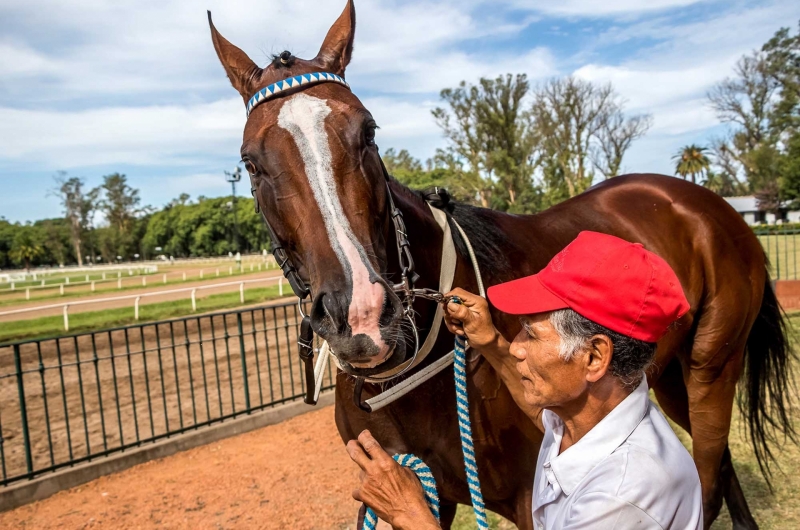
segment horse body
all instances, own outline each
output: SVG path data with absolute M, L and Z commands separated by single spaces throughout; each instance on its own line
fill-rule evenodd
M 372 413 L 363 412 L 353 400 L 355 378 L 384 373 L 409 359 L 414 349 L 403 304 L 393 284 L 402 278 L 396 233 L 389 208 L 392 196 L 403 216 L 419 276 L 415 286 L 438 289 L 442 234 L 422 197 L 384 175 L 374 140 L 375 121 L 341 79 L 335 83 L 293 86 L 249 109 L 241 153 L 251 179 L 254 195 L 274 237 L 292 263 L 290 272 L 314 294 L 310 319 L 314 331 L 328 342 L 345 370 L 337 374 L 336 424 L 345 442 L 367 427 L 390 452 L 414 453 L 430 466 L 439 487 L 444 528 L 449 528 L 457 503 L 470 503 L 461 453 L 452 373 L 445 371 L 387 407 Z M 582 230 L 594 230 L 642 243 L 674 267 L 692 308 L 661 341 L 648 380 L 665 412 L 692 435 L 694 457 L 702 483 L 706 528 L 716 518 L 724 495 L 736 528 L 755 528 L 730 460 L 727 441 L 736 386 L 744 370 L 746 415 L 759 464 L 770 456 L 766 441 L 781 433 L 795 440 L 785 403 L 789 356 L 780 310 L 767 276 L 765 253 L 749 227 L 720 197 L 698 186 L 665 175 L 618 176 L 538 215 L 512 215 L 459 204 L 443 205 L 466 231 L 478 256 L 486 286 L 537 273 Z M 470 408 L 480 477 L 487 507 L 527 529 L 531 528 L 531 491 L 541 434 L 515 404 L 499 377 L 478 354 L 468 358 Z M 330 30 L 316 58 L 304 61 L 285 51 L 263 70 L 210 26 L 215 49 L 232 83 L 247 104 L 253 94 L 281 80 L 322 72 L 343 76 L 353 50 L 355 11 L 352 0 Z M 477 292 L 477 282 L 462 239 L 455 235 L 458 259 L 453 285 Z M 419 298 L 412 305 L 422 334 L 431 326 L 436 304 Z M 424 365 L 452 350 L 452 338 L 443 327 Z M 495 325 L 510 340 L 519 330 L 518 318 L 494 312 Z M 398 379 L 382 385 L 363 385 L 367 398 Z
M 482 223 L 492 223 L 506 235 L 506 251 L 493 260 L 512 261 L 513 278 L 536 273 L 582 230 L 599 231 L 641 243 L 664 258 L 675 270 L 693 308 L 662 340 L 647 379 L 669 416 L 693 435 L 694 451 L 704 489 L 708 520 L 713 521 L 720 506 L 722 491 L 738 485 L 734 475 L 717 478 L 727 443 L 735 386 L 741 374 L 747 337 L 760 308 L 767 277 L 763 251 L 751 230 L 731 207 L 711 192 L 671 177 L 655 175 L 620 176 L 542 213 L 526 217 L 473 208 L 461 215 L 479 215 Z M 361 430 L 369 428 L 391 452 L 410 452 L 422 457 L 435 473 L 443 502 L 469 504 L 469 497 L 460 453 L 452 374 L 447 371 L 381 411 L 366 414 L 353 403 L 353 379 L 341 372 L 337 381 L 336 422 L 344 442 L 356 437 Z M 474 354 L 470 360 L 470 404 L 482 486 L 488 507 L 524 527 L 529 528 L 531 491 L 536 457 L 542 436 L 530 420 L 521 413 L 491 367 Z M 437 234 L 433 220 L 419 196 L 403 192 L 395 183 L 394 192 L 407 200 L 402 207 L 416 247 L 425 246 L 422 271 L 437 272 L 441 239 L 422 234 Z M 476 292 L 477 287 L 469 260 L 461 255 L 453 284 Z M 509 340 L 521 329 L 517 318 L 493 311 L 494 322 Z M 506 271 L 500 271 L 484 258 L 482 269 L 484 283 L 490 285 L 513 279 Z M 432 357 L 439 357 L 452 348 L 452 336 L 442 330 Z M 382 389 L 375 385 L 364 392 L 376 394 Z

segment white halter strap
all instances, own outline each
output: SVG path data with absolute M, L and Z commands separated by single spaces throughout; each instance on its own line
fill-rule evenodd
M 380 409 L 402 397 L 433 377 L 453 363 L 455 353 L 451 351 L 446 355 L 378 395 L 366 400 L 372 411 Z M 443 231 L 443 244 L 440 271 L 439 292 L 445 293 L 451 290 L 455 272 L 457 257 L 451 231 L 445 213 L 428 205 L 437 223 Z M 416 368 L 432 350 L 437 339 L 443 318 L 443 307 L 438 303 L 431 328 L 410 369 Z M 322 345 L 315 368 L 316 390 L 315 400 L 319 396 L 323 376 L 331 355 L 327 341 Z M 467 246 L 481 296 L 486 296 L 479 266 L 471 244 L 466 234 L 457 222 L 453 219 L 455 225 Z M 366 377 L 367 382 L 385 382 L 385 378 L 404 370 L 411 361 L 406 362 L 380 375 L 381 380 L 372 380 Z M 341 369 L 337 358 L 333 356 L 335 364 Z

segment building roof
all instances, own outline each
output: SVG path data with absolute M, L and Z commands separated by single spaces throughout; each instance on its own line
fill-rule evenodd
M 753 212 L 758 212 L 759 210 L 755 196 L 739 196 L 737 197 L 724 197 L 724 200 L 734 208 L 738 213 Z

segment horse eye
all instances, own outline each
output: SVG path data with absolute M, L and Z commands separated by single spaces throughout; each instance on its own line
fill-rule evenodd
M 249 175 L 254 176 L 258 173 L 254 165 L 251 161 L 247 160 L 243 160 L 243 165 L 244 163 L 245 168 Z
M 367 145 L 371 146 L 375 145 L 375 133 L 378 126 L 373 122 L 369 122 L 365 128 L 365 140 Z

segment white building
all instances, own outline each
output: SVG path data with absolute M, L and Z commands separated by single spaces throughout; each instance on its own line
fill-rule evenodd
M 724 200 L 734 208 L 744 219 L 748 225 L 769 224 L 780 224 L 785 222 L 794 223 L 800 222 L 800 211 L 790 211 L 782 208 L 777 214 L 769 213 L 759 209 L 755 196 L 739 196 L 737 197 L 724 197 Z

